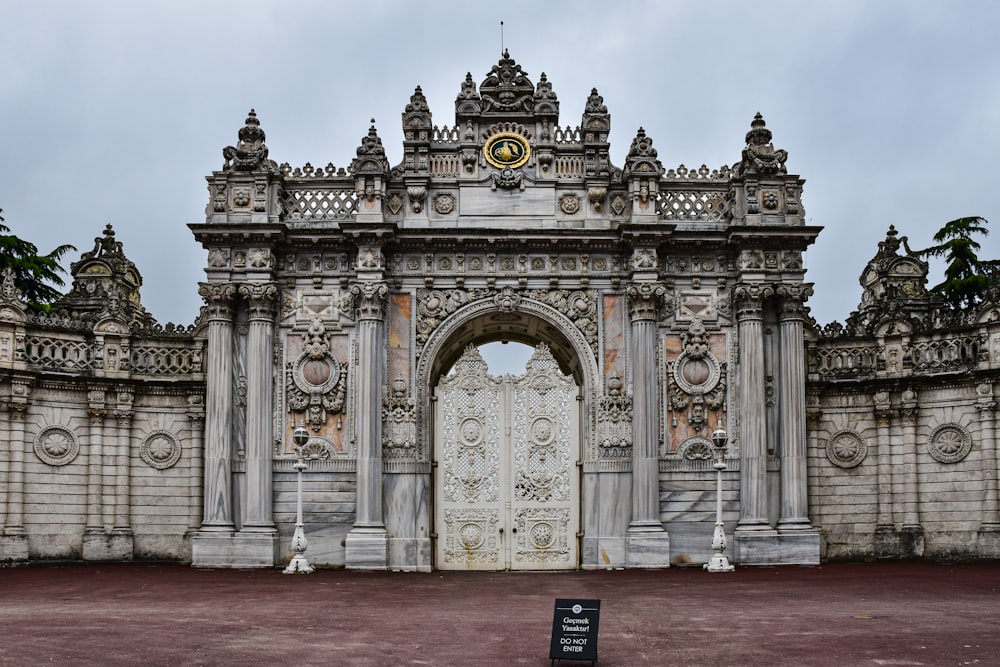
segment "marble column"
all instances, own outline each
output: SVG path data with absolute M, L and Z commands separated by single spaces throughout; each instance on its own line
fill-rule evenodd
M 996 405 L 992 383 L 981 383 L 976 387 L 977 397 L 976 406 L 980 411 L 979 430 L 979 439 L 982 449 L 982 470 L 984 490 L 982 512 L 982 522 L 978 532 L 978 551 L 980 558 L 1000 558 L 1000 499 L 998 499 L 998 476 L 1000 476 L 1000 449 L 997 444 L 997 436 L 995 415 Z
M 234 529 L 232 494 L 232 436 L 231 419 L 233 412 L 233 355 L 234 351 L 232 301 L 236 293 L 236 286 L 232 284 L 202 284 L 198 292 L 207 302 L 208 334 L 206 361 L 206 414 L 205 418 L 203 512 L 201 531 L 229 533 Z
M 779 391 L 781 450 L 779 530 L 807 530 L 812 528 L 808 515 L 808 494 L 805 385 L 806 373 L 804 332 L 803 324 L 805 300 L 813 293 L 810 285 L 795 284 L 779 286 L 776 291 L 781 300 L 779 331 L 780 363 L 781 370 Z
M 274 326 L 274 307 L 278 289 L 273 282 L 241 284 L 238 292 L 246 300 L 248 309 L 246 419 L 246 497 L 244 503 L 244 519 L 241 532 L 276 533 L 273 517 L 272 488 L 273 411 L 273 380 L 272 369 Z
M 630 321 L 630 352 L 629 356 L 633 411 L 632 434 L 632 516 L 626 534 L 626 566 L 631 567 L 664 567 L 669 565 L 669 537 L 660 520 L 659 495 L 659 402 L 656 349 L 658 314 L 667 289 L 653 282 L 636 282 L 627 287 Z
M 11 387 L 11 396 L 7 406 L 9 411 L 8 424 L 9 430 L 8 445 L 10 453 L 7 484 L 7 513 L 2 535 L 0 535 L 0 560 L 14 561 L 27 560 L 29 555 L 27 533 L 23 524 L 24 480 L 25 417 L 28 405 L 29 388 L 28 383 L 13 379 Z
M 381 399 L 386 380 L 386 354 L 384 342 L 384 333 L 388 288 L 383 281 L 369 281 L 351 286 L 350 292 L 358 323 L 357 336 L 357 364 L 354 382 L 355 407 L 356 411 L 353 421 L 356 436 L 357 494 L 355 523 L 347 536 L 345 544 L 347 567 L 361 569 L 386 569 L 388 560 L 387 534 L 383 514 L 382 483 L 382 436 Z
M 660 303 L 665 293 L 664 287 L 650 283 L 637 283 L 627 287 L 631 320 L 630 335 L 630 352 L 633 410 L 632 518 L 629 527 L 630 532 L 663 531 L 663 526 L 659 519 L 658 426 L 659 404 L 656 355 L 656 324 Z
M 740 515 L 736 531 L 769 530 L 766 466 L 767 460 L 766 389 L 763 323 L 764 301 L 775 293 L 770 286 L 754 283 L 736 285 L 733 293 L 736 309 L 739 352 L 738 359 L 738 403 L 740 463 Z
M 232 449 L 234 385 L 233 373 L 235 349 L 233 331 L 233 302 L 238 288 L 233 283 L 201 283 L 198 293 L 205 299 L 207 306 L 205 313 L 208 320 L 208 335 L 205 368 L 206 377 L 204 454 L 202 458 L 204 474 L 204 486 L 202 490 L 202 522 L 199 530 L 191 537 L 192 565 L 196 567 L 257 567 L 255 560 L 245 558 L 245 551 L 236 545 L 233 538 L 235 528 L 234 515 L 232 471 Z

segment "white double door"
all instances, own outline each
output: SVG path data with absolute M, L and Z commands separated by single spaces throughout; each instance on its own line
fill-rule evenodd
M 438 464 L 435 489 L 436 567 L 443 570 L 572 569 L 578 566 L 579 478 L 576 465 L 579 448 L 579 426 L 578 389 L 571 377 L 562 375 L 547 346 L 540 344 L 527 365 L 525 375 L 494 378 L 476 348 L 470 346 L 457 363 L 454 372 L 441 380 L 436 390 L 435 457 Z

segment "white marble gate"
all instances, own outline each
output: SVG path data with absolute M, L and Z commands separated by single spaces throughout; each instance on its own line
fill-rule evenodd
M 579 478 L 576 464 L 579 450 L 579 426 L 578 389 L 571 377 L 562 375 L 547 345 L 539 344 L 523 375 L 496 378 L 488 374 L 487 366 L 476 348 L 470 346 L 456 364 L 455 372 L 438 383 L 435 443 L 435 456 L 438 463 L 435 498 L 437 532 L 436 565 L 437 569 L 502 570 L 574 569 L 578 566 Z

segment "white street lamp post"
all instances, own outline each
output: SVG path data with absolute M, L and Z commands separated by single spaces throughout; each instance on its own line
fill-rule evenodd
M 727 467 L 724 461 L 725 448 L 728 440 L 728 435 L 720 426 L 712 433 L 712 441 L 716 456 L 712 467 L 717 471 L 717 487 L 716 520 L 713 534 L 712 547 L 715 552 L 704 567 L 708 572 L 732 572 L 735 568 L 729 562 L 724 553 L 726 546 L 726 540 L 722 518 L 722 473 Z
M 293 466 L 297 473 L 297 507 L 296 522 L 291 544 L 294 555 L 287 567 L 283 570 L 283 574 L 308 574 L 315 570 L 308 562 L 304 554 L 308 544 L 304 533 L 302 501 L 302 472 L 308 468 L 302 455 L 304 445 L 308 442 L 309 437 L 308 432 L 303 426 L 298 426 L 293 432 L 292 438 L 298 455 L 298 460 Z

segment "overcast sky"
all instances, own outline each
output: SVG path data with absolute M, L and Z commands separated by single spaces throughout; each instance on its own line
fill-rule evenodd
M 454 124 L 454 100 L 468 71 L 479 84 L 501 54 L 499 22 L 503 19 L 505 46 L 534 82 L 545 71 L 561 103 L 560 124 L 577 126 L 590 88 L 597 87 L 612 116 L 612 161 L 620 167 L 637 128 L 644 127 L 665 167 L 733 164 L 738 161 L 753 113 L 761 111 L 778 147 L 789 151 L 787 168 L 807 179 L 803 200 L 809 224 L 826 227 L 807 255 L 808 279 L 816 284 L 811 311 L 820 324 L 845 318 L 859 303 L 858 276 L 891 223 L 917 248 L 926 246 L 942 223 L 959 216 L 979 215 L 991 220 L 995 234 L 984 242 L 983 257 L 1000 258 L 1000 214 L 995 163 L 1000 155 L 1000 3 L 989 1 L 684 2 L 370 2 L 52 1 L 0 0 L 0 149 L 0 203 L 7 226 L 45 251 L 66 242 L 79 248 L 65 263 L 78 259 L 109 222 L 143 276 L 142 302 L 159 322 L 192 323 L 200 305 L 195 284 L 204 277 L 205 256 L 186 224 L 204 221 L 207 174 L 222 167 L 222 147 L 234 144 L 249 108 L 256 108 L 273 159 L 280 163 L 347 166 L 374 116 L 392 165 L 402 160 L 400 116 L 416 85 L 422 85 L 437 125 Z

